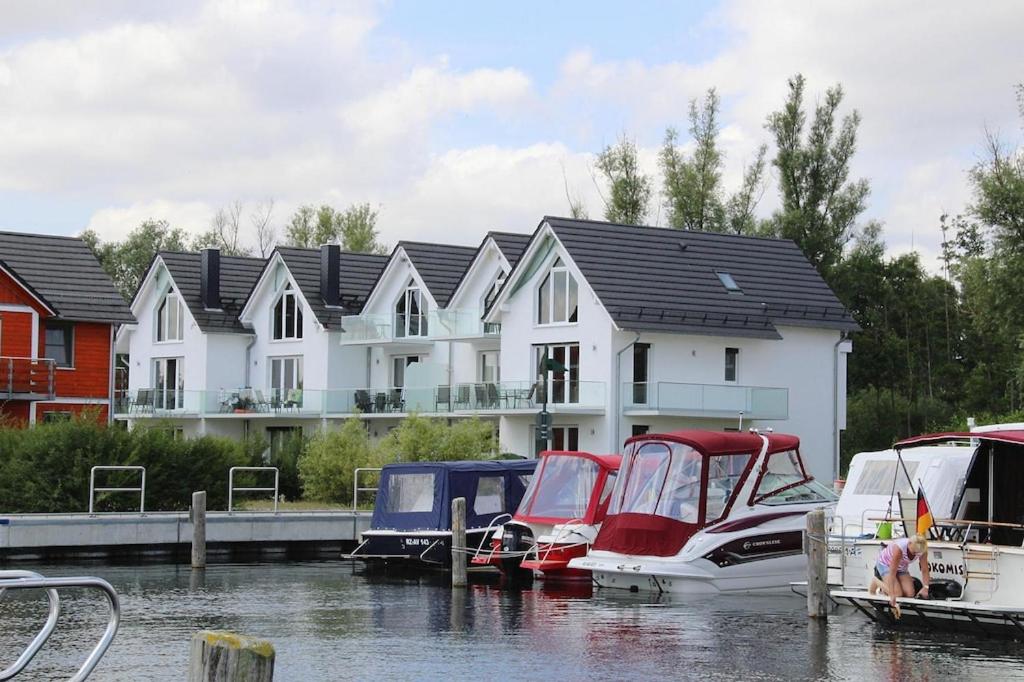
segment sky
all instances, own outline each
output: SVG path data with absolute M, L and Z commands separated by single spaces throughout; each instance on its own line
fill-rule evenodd
M 1016 144 L 1024 140 L 1013 85 L 1024 81 L 1024 4 L 1017 2 L 774 2 L 766 0 L 711 2 L 482 2 L 469 0 L 366 2 L 179 0 L 173 3 L 126 0 L 0 0 L 0 229 L 69 235 L 91 227 L 104 239 L 121 239 L 144 219 L 164 219 L 193 233 L 204 231 L 217 209 L 240 200 L 247 215 L 258 205 L 274 201 L 274 222 L 281 231 L 293 209 L 302 204 L 369 202 L 379 210 L 378 224 L 384 243 L 407 239 L 477 245 L 488 230 L 531 232 L 543 216 L 568 213 L 567 189 L 598 219 L 604 208 L 593 174 L 595 153 L 625 134 L 637 142 L 643 166 L 661 187 L 656 155 L 668 126 L 686 131 L 688 102 L 715 86 L 722 97 L 723 187 L 733 190 L 760 143 L 770 143 L 764 119 L 785 100 L 788 78 L 800 72 L 808 79 L 808 107 L 839 82 L 846 94 L 841 113 L 859 111 L 862 121 L 851 177 L 868 179 L 873 190 L 861 222 L 881 220 L 890 254 L 918 250 L 930 268 L 938 255 L 940 214 L 961 212 L 971 200 L 967 172 L 980 158 L 987 129 Z M 758 212 L 767 217 L 778 205 L 778 188 L 771 173 Z M 660 197 L 655 198 L 648 223 L 665 224 Z

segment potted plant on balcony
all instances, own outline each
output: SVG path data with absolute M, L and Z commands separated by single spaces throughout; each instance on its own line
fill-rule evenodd
M 254 411 L 255 403 L 251 397 L 247 396 L 238 396 L 235 400 L 232 406 L 234 413 L 245 413 Z

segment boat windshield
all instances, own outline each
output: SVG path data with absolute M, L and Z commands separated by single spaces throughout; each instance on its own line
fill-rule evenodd
M 433 510 L 435 481 L 435 473 L 408 473 L 392 474 L 388 476 L 387 485 L 387 497 L 386 512 L 397 513 L 429 512 Z
M 688 446 L 674 443 L 647 442 L 641 444 L 623 464 L 623 470 L 609 514 L 627 513 L 654 514 L 679 520 L 688 523 L 698 523 L 701 491 L 702 455 Z
M 805 502 L 834 502 L 839 498 L 825 486 L 812 479 L 804 470 L 799 454 L 795 449 L 770 455 L 755 495 L 755 502 L 770 505 L 778 505 Z
M 518 513 L 524 516 L 557 518 L 562 519 L 582 519 L 586 514 L 588 507 L 600 469 L 596 461 L 582 457 L 570 456 L 549 456 L 545 458 L 542 471 L 534 478 Z

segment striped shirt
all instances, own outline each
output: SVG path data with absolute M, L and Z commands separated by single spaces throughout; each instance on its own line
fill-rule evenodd
M 918 557 L 916 556 L 911 557 L 911 551 L 909 546 L 910 538 L 904 538 L 888 543 L 880 554 L 877 561 L 878 565 L 887 568 L 891 566 L 894 552 L 897 546 L 903 552 L 897 569 L 896 573 L 904 573 L 908 572 L 910 562 Z

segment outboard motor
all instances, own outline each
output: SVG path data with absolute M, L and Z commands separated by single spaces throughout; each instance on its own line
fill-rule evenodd
M 531 529 L 525 525 L 510 522 L 505 524 L 503 529 L 501 549 L 504 556 L 502 560 L 502 570 L 505 575 L 514 580 L 531 580 L 533 575 L 532 571 L 522 569 L 520 565 L 525 557 L 525 555 L 535 544 Z

